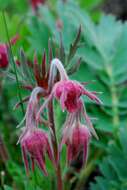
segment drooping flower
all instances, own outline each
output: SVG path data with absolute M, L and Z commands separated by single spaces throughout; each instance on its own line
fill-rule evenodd
M 83 125 L 80 123 L 74 123 L 71 127 L 71 129 L 65 128 L 64 131 L 62 139 L 61 146 L 64 144 L 68 145 L 67 146 L 67 160 L 69 165 L 78 158 L 79 154 L 83 155 L 82 156 L 82 166 L 86 163 L 88 154 L 88 147 L 91 135 L 89 129 L 88 130 L 87 126 Z
M 30 0 L 31 5 L 34 11 L 36 11 L 39 5 L 44 4 L 46 0 Z
M 63 129 L 62 138 L 59 148 L 59 152 L 61 152 L 62 148 L 62 147 L 65 143 L 67 147 L 67 160 L 69 165 L 73 165 L 73 164 L 80 156 L 81 166 L 81 167 L 86 164 L 88 153 L 88 147 L 91 135 L 91 133 L 97 138 L 98 138 L 90 120 L 88 116 L 85 111 L 85 107 L 83 105 L 81 101 L 80 104 L 80 105 L 76 112 L 70 113 L 67 116 Z M 82 124 L 81 121 L 82 116 L 83 116 L 85 123 L 86 124 Z M 83 123 L 83 120 L 82 121 Z
M 46 170 L 45 161 L 45 154 L 47 153 L 49 157 L 50 160 L 53 161 L 53 155 L 51 147 L 49 141 L 47 133 L 40 129 L 34 128 L 32 131 L 28 131 L 21 140 L 21 145 L 24 161 L 26 169 L 27 175 L 29 172 L 29 167 L 28 160 L 28 156 L 30 156 L 32 164 L 32 168 L 34 171 L 34 162 L 36 162 L 45 175 L 49 175 L 48 174 Z
M 36 113 L 38 109 L 39 94 L 43 93 L 43 89 L 39 87 L 36 87 L 32 92 L 28 104 L 25 116 L 23 120 L 23 122 L 25 118 L 26 122 L 25 127 L 20 137 L 18 142 L 20 142 L 24 160 L 24 162 L 27 174 L 29 174 L 29 167 L 28 160 L 28 156 L 30 156 L 32 164 L 32 169 L 34 169 L 34 162 L 36 162 L 41 169 L 46 176 L 47 174 L 47 173 L 45 165 L 45 154 L 47 153 L 49 157 L 49 159 L 53 161 L 54 162 L 52 149 L 50 143 L 48 136 L 48 135 L 44 130 L 37 128 L 37 124 L 35 119 Z
M 37 115 L 37 120 L 40 116 L 40 114 L 50 99 L 55 98 L 60 101 L 61 107 L 64 112 L 65 108 L 69 113 L 72 113 L 79 109 L 80 106 L 82 101 L 81 98 L 82 95 L 86 95 L 88 97 L 92 100 L 100 104 L 101 103 L 100 99 L 96 96 L 96 92 L 91 92 L 85 89 L 83 85 L 76 81 L 71 80 L 69 79 L 65 70 L 62 64 L 59 59 L 53 59 L 51 63 L 50 73 L 49 77 L 49 87 L 51 87 L 53 86 L 51 93 L 44 104 L 42 106 L 39 111 Z M 54 80 L 56 73 L 56 68 L 57 68 L 60 74 L 61 80 L 57 82 L 54 85 Z
M 9 64 L 8 57 L 7 45 L 5 44 L 0 44 L 0 68 L 4 68 L 3 69 L 7 68 L 8 64 Z
M 66 110 L 70 112 L 74 112 L 78 109 L 80 102 L 80 98 L 82 95 L 86 95 L 87 96 L 92 100 L 97 101 L 95 102 L 100 103 L 100 101 L 98 97 L 93 94 L 95 93 L 87 91 L 79 82 L 70 80 L 64 80 L 59 82 L 58 81 L 55 85 L 54 90 L 54 96 L 59 100 L 63 111 L 66 109 L 68 109 Z

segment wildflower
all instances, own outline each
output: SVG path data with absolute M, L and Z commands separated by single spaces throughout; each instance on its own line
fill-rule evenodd
M 34 11 L 37 10 L 38 6 L 45 3 L 45 0 L 30 0 L 31 5 Z
M 98 103 L 102 103 L 96 95 L 95 96 L 96 92 L 91 92 L 85 89 L 79 82 L 75 81 L 69 79 L 65 70 L 62 64 L 59 59 L 53 59 L 51 63 L 50 73 L 49 78 L 49 87 L 51 87 L 53 86 L 51 93 L 44 104 L 40 109 L 37 115 L 37 119 L 38 119 L 40 114 L 50 99 L 55 98 L 60 101 L 61 107 L 64 112 L 65 108 L 68 112 L 72 113 L 79 109 L 81 102 L 82 102 L 81 97 L 82 95 L 86 95 L 88 97 L 92 100 L 97 102 Z M 53 85 L 53 83 L 55 76 L 56 73 L 55 70 L 57 68 L 60 74 L 61 80 L 55 83 L 55 85 Z
M 37 128 L 36 122 L 35 119 L 35 115 L 38 108 L 39 94 L 43 93 L 43 89 L 39 87 L 36 87 L 32 92 L 31 96 L 29 100 L 25 116 L 23 120 L 26 119 L 26 125 L 20 137 L 18 142 L 20 142 L 21 146 L 25 165 L 27 174 L 29 173 L 28 155 L 30 156 L 32 163 L 32 167 L 34 170 L 34 162 L 36 161 L 38 165 L 44 173 L 46 176 L 47 174 L 47 173 L 45 165 L 45 154 L 47 153 L 49 157 L 49 159 L 53 161 L 53 156 L 52 149 L 50 145 L 50 141 L 49 141 L 47 133 L 41 129 Z
M 7 68 L 8 64 L 9 64 L 8 57 L 8 53 L 6 44 L 0 44 L 0 68 L 4 68 L 3 69 Z
M 61 152 L 63 144 L 66 144 L 67 146 L 67 160 L 69 165 L 71 165 L 79 156 L 80 154 L 81 158 L 81 167 L 86 164 L 88 153 L 88 145 L 90 140 L 91 134 L 91 133 L 94 134 L 95 137 L 98 138 L 90 120 L 88 116 L 85 111 L 85 107 L 83 106 L 82 101 L 80 101 L 80 105 L 76 112 L 70 113 L 68 115 L 65 122 L 63 130 L 62 139 L 59 148 L 59 152 Z M 86 124 L 81 124 L 81 121 L 82 115 L 85 120 Z
M 70 80 L 64 80 L 59 82 L 58 81 L 55 85 L 54 90 L 54 95 L 56 98 L 56 99 L 60 100 L 61 105 L 63 112 L 66 108 L 67 110 L 67 111 L 71 112 L 75 112 L 79 106 L 80 98 L 81 95 L 85 95 L 87 96 L 92 100 L 97 101 L 95 102 L 100 103 L 100 100 L 91 92 L 90 92 L 83 88 L 83 87 L 79 82 Z
M 75 125 L 74 123 L 72 127 L 71 125 L 71 130 L 68 131 L 67 127 L 65 131 L 62 139 L 61 146 L 64 144 L 68 145 L 67 146 L 67 160 L 69 165 L 74 161 L 76 160 L 80 153 L 83 153 L 81 154 L 82 156 L 82 166 L 86 163 L 87 159 L 88 151 L 88 146 L 90 139 L 91 136 L 88 128 L 87 127 L 87 126 L 80 124 L 82 123 L 78 123 Z
M 35 129 L 32 130 L 27 132 L 24 136 L 21 141 L 21 145 L 24 161 L 27 173 L 27 174 L 29 173 L 29 169 L 27 155 L 30 155 L 32 163 L 32 168 L 34 171 L 34 162 L 36 161 L 38 165 L 43 172 L 46 176 L 48 175 L 46 170 L 45 163 L 45 154 L 47 153 L 49 157 L 50 160 L 53 160 L 53 156 L 51 147 L 49 141 L 47 133 L 40 129 L 33 128 Z

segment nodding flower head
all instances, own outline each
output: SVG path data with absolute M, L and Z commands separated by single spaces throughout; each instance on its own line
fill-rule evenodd
M 9 61 L 8 60 L 8 56 L 7 45 L 5 44 L 0 44 L 0 68 L 4 68 L 2 69 L 7 68 Z
M 37 9 L 40 4 L 44 4 L 45 2 L 45 0 L 30 0 L 31 5 L 34 11 L 37 10 Z
M 47 173 L 45 165 L 45 154 L 47 153 L 49 157 L 49 159 L 53 161 L 54 164 L 54 162 L 53 155 L 51 145 L 50 147 L 50 142 L 48 138 L 48 136 L 46 132 L 38 128 L 36 123 L 35 116 L 38 108 L 39 94 L 43 93 L 43 89 L 39 87 L 36 87 L 32 92 L 31 96 L 28 103 L 26 113 L 24 118 L 26 121 L 25 127 L 19 139 L 19 141 L 21 145 L 23 156 L 27 174 L 29 173 L 29 166 L 27 157 L 30 156 L 32 163 L 32 167 L 34 170 L 34 163 L 35 161 L 44 173 L 46 176 L 47 174 Z
M 64 81 L 57 82 L 55 86 L 54 95 L 56 98 L 56 99 L 60 100 L 60 102 L 63 112 L 66 108 L 69 112 L 75 112 L 77 109 L 79 105 L 80 100 L 79 99 L 82 94 L 82 89 L 81 84 L 80 86 L 77 82 L 69 80 L 62 80 Z
M 88 151 L 88 147 L 89 141 L 91 136 L 88 128 L 86 127 L 88 126 L 83 125 L 80 123 L 76 125 L 73 125 L 70 131 L 69 132 L 67 128 L 66 128 L 63 135 L 62 142 L 60 143 L 68 145 L 67 146 L 67 160 L 69 165 L 74 161 L 77 159 L 81 152 L 82 158 L 82 164 L 84 165 L 86 163 L 87 159 Z
M 46 176 L 48 175 L 46 170 L 45 161 L 45 154 L 47 153 L 49 157 L 50 160 L 53 161 L 53 155 L 51 147 L 49 141 L 47 133 L 40 129 L 34 129 L 33 131 L 27 132 L 21 140 L 21 144 L 22 152 L 26 169 L 27 174 L 29 174 L 29 167 L 28 160 L 28 156 L 30 156 L 32 164 L 32 168 L 34 171 L 34 163 L 36 162 L 37 164 Z
M 90 92 L 83 87 L 79 82 L 70 80 L 62 80 L 58 82 L 57 82 L 54 87 L 53 92 L 55 97 L 59 100 L 63 111 L 66 109 L 69 112 L 74 112 L 79 109 L 80 104 L 81 100 L 80 98 L 82 95 L 86 95 L 88 97 L 92 100 L 98 102 L 96 103 L 101 103 L 101 102 L 98 97 L 94 94 L 96 92 Z
M 54 97 L 58 100 L 59 100 L 63 111 L 66 109 L 69 113 L 73 113 L 77 111 L 78 110 L 80 106 L 82 101 L 81 98 L 82 95 L 85 95 L 92 100 L 98 103 L 101 103 L 100 99 L 96 96 L 96 92 L 91 92 L 85 89 L 83 85 L 76 81 L 70 80 L 62 64 L 59 59 L 53 59 L 51 63 L 50 71 L 49 76 L 49 83 L 48 85 L 51 90 L 51 92 L 49 96 L 46 100 L 46 101 L 41 107 L 37 115 L 37 121 L 38 119 L 40 114 L 50 99 L 54 98 Z M 55 83 L 55 85 L 54 86 L 54 81 L 56 74 L 56 68 L 57 68 L 60 74 L 61 80 Z

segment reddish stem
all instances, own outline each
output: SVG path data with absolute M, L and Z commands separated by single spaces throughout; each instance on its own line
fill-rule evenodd
M 53 102 L 54 101 L 50 100 L 48 106 L 48 112 L 49 122 L 51 123 L 51 127 L 53 132 L 52 141 L 54 153 L 55 160 L 58 160 L 58 156 L 59 152 L 58 149 L 58 145 L 57 141 L 56 132 L 54 118 Z M 62 190 L 63 188 L 62 178 L 61 171 L 60 163 L 58 163 L 56 168 L 57 182 L 57 190 Z

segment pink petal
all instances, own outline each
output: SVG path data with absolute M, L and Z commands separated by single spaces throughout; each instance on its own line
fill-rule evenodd
M 83 90 L 83 94 L 87 96 L 92 100 L 96 101 L 97 103 L 102 104 L 102 102 L 95 94 L 95 93 L 90 92 L 85 89 Z
M 31 160 L 32 170 L 33 172 L 35 168 L 35 164 L 34 159 L 31 155 Z
M 85 118 L 87 125 L 89 128 L 89 129 L 93 135 L 94 135 L 96 139 L 99 139 L 93 126 L 91 121 L 86 112 L 85 105 L 83 107 L 83 114 Z
M 63 90 L 62 94 L 60 98 L 60 102 L 63 113 L 65 109 L 65 102 L 67 98 L 67 94 L 66 90 Z
M 22 149 L 22 153 L 25 167 L 26 171 L 26 173 L 29 177 L 29 165 L 27 157 L 27 152 L 26 154 L 25 146 L 22 146 L 21 149 Z
M 45 176 L 48 176 L 48 174 L 46 170 L 45 163 L 44 156 L 39 153 L 41 152 L 38 152 L 35 159 L 37 160 L 38 165 L 43 172 Z

